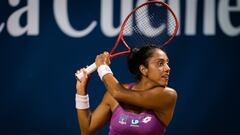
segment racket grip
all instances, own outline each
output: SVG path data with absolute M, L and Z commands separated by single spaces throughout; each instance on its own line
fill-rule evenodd
M 94 72 L 94 70 L 95 72 L 97 68 L 95 62 L 89 66 L 88 65 L 85 69 L 88 75 L 89 74 L 90 74 Z M 83 72 L 79 72 L 81 73 L 76 73 L 75 76 L 78 77 L 76 78 L 80 80 L 83 76 Z

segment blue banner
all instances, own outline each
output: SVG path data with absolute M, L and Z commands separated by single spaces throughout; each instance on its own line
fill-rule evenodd
M 0 73 L 1 77 L 0 94 L 0 134 L 5 135 L 76 135 L 80 133 L 75 106 L 75 73 L 77 69 L 93 63 L 96 55 L 104 51 L 110 51 L 116 40 L 121 23 L 129 12 L 135 7 L 147 0 L 103 0 L 95 1 L 73 0 L 0 0 Z M 177 90 L 178 98 L 173 118 L 166 131 L 166 135 L 175 135 L 232 134 L 238 131 L 238 125 L 233 124 L 239 119 L 239 87 L 238 82 L 239 77 L 240 39 L 240 0 L 166 0 L 165 2 L 172 8 L 178 17 L 180 25 L 177 35 L 166 49 L 170 62 L 171 73 L 168 86 Z M 88 89 L 92 111 L 99 104 L 105 91 L 104 86 L 96 73 L 92 73 Z M 111 68 L 119 82 L 126 83 L 134 81 L 133 76 L 129 73 L 126 63 L 126 56 L 121 56 L 112 59 Z M 108 134 L 108 125 L 101 129 L 96 134 L 103 135 Z

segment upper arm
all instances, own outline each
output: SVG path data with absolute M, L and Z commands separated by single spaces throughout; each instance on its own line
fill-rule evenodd
M 111 108 L 109 104 L 109 94 L 106 93 L 108 92 L 106 92 L 103 99 L 96 109 L 94 111 L 91 116 L 90 127 L 89 126 L 90 134 L 92 134 L 97 130 L 104 126 L 104 124 L 106 124 L 107 120 L 108 122 L 111 116 Z
M 115 91 L 113 94 L 113 96 L 117 101 L 133 105 L 141 107 L 147 109 L 151 109 L 155 110 L 164 109 L 164 110 L 169 107 L 174 107 L 176 102 L 177 94 L 175 90 L 168 88 L 155 87 L 155 88 L 149 90 L 141 91 L 137 91 L 129 90 L 123 87 L 122 86 L 121 90 Z

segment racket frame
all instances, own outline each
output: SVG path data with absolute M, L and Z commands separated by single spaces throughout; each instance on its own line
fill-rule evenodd
M 131 49 L 127 44 L 123 37 L 123 31 L 126 24 L 131 15 L 135 13 L 138 9 L 146 5 L 150 4 L 154 4 L 158 3 L 160 4 L 169 10 L 173 16 L 175 20 L 176 24 L 175 29 L 173 33 L 167 41 L 162 45 L 162 49 L 166 47 L 170 41 L 174 38 L 177 33 L 179 26 L 178 20 L 175 14 L 171 8 L 165 3 L 161 1 L 157 0 L 154 0 L 146 2 L 135 8 L 127 15 L 122 24 L 120 28 L 119 34 L 117 39 L 113 47 L 110 51 L 110 58 L 111 58 L 122 55 L 127 54 L 131 52 Z M 96 71 L 97 68 L 95 62 L 89 66 L 88 65 L 85 69 L 88 74 L 90 74 L 95 71 Z M 115 53 L 113 53 L 116 49 L 119 44 L 119 42 L 122 42 L 124 46 L 125 46 L 127 50 Z M 81 73 L 75 73 L 76 78 L 80 80 L 83 76 L 83 75 L 82 71 Z

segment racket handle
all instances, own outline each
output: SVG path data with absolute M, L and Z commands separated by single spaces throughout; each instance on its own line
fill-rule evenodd
M 85 69 L 88 75 L 89 74 L 90 74 L 94 72 L 94 70 L 95 72 L 97 68 L 95 62 L 89 66 L 88 65 Z M 76 78 L 80 80 L 83 76 L 83 72 L 79 72 L 81 73 L 76 73 L 75 76 L 78 77 Z

